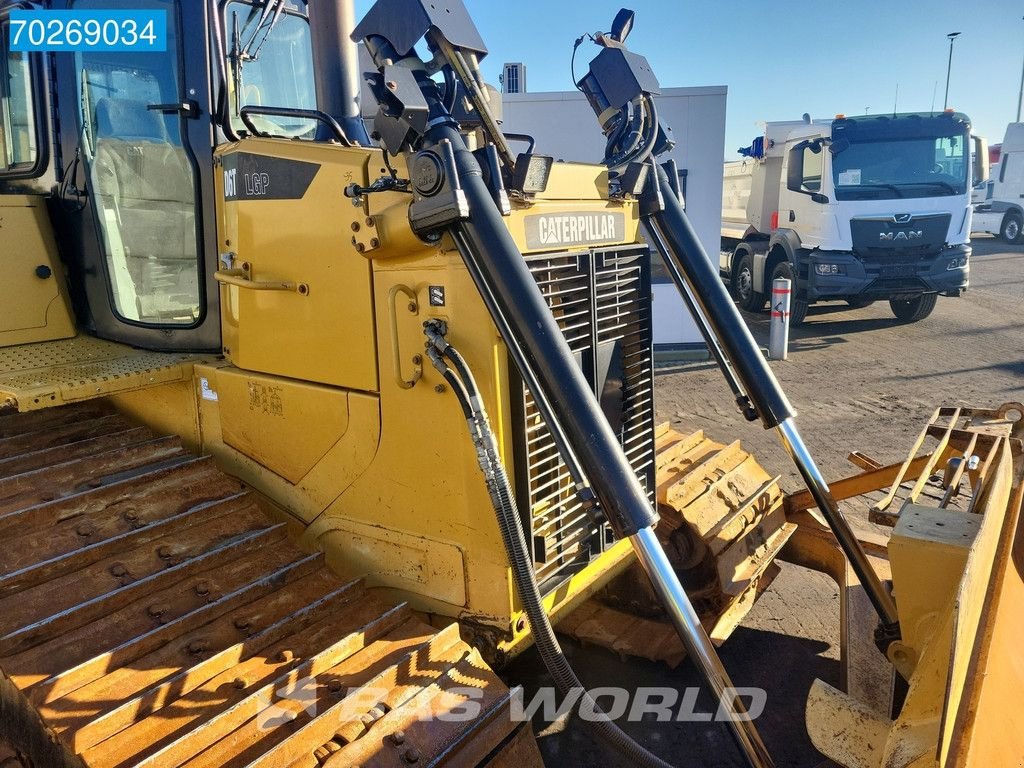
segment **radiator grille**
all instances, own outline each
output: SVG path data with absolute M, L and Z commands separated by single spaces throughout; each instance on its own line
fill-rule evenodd
M 624 247 L 526 256 L 529 266 L 584 373 L 649 497 L 654 502 L 653 371 L 650 269 L 650 254 L 646 247 Z M 599 510 L 584 511 L 576 496 L 570 474 L 528 390 L 520 385 L 521 396 L 513 399 L 517 419 L 522 420 L 516 447 L 517 489 L 528 541 L 532 543 L 536 574 L 543 593 L 551 592 L 610 545 L 612 535 Z

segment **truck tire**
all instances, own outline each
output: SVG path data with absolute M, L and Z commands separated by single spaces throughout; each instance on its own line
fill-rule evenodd
M 755 290 L 753 263 L 752 255 L 748 251 L 740 258 L 733 281 L 733 295 L 742 309 L 752 312 L 758 312 L 763 309 L 766 299 L 766 294 Z
M 790 280 L 792 287 L 790 306 L 790 326 L 801 326 L 805 321 L 809 306 L 807 300 L 797 300 L 796 281 L 791 264 L 787 261 L 783 261 L 776 265 L 772 272 L 771 279 L 773 283 L 775 279 L 784 278 Z
M 1015 212 L 1009 212 L 1004 217 L 1000 229 L 1000 237 L 1006 242 L 1010 244 L 1017 244 L 1024 241 L 1024 224 L 1020 215 Z
M 912 323 L 920 321 L 930 315 L 934 309 L 938 298 L 936 293 L 921 295 L 909 300 L 898 300 L 894 299 L 889 301 L 890 306 L 898 321 L 902 323 Z

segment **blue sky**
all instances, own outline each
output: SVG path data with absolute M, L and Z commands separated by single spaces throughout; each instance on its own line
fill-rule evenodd
M 899 82 L 899 111 L 925 110 L 943 105 L 948 49 L 947 32 L 962 32 L 955 43 L 950 88 L 950 105 L 971 116 L 975 131 L 993 143 L 1001 141 L 1007 123 L 1015 119 L 1024 45 L 1024 3 L 1020 0 L 912 0 L 825 2 L 821 0 L 794 0 L 772 3 L 734 0 L 677 2 L 648 0 L 590 0 L 586 2 L 464 0 L 490 50 L 482 65 L 487 79 L 495 85 L 504 61 L 523 61 L 530 91 L 571 90 L 569 63 L 573 40 L 584 32 L 606 30 L 623 3 L 636 10 L 636 26 L 627 44 L 649 58 L 663 86 L 727 85 L 726 154 L 729 159 L 758 132 L 757 121 L 797 119 L 806 111 L 815 117 L 830 117 L 836 113 L 891 112 Z M 587 41 L 577 55 L 577 75 L 581 75 L 597 48 Z M 356 0 L 357 16 L 370 7 L 369 0 Z

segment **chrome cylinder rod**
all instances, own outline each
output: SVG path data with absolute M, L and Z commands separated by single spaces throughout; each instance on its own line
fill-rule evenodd
M 799 471 L 808 489 L 837 539 L 886 628 L 890 630 L 898 626 L 896 603 L 891 594 L 879 578 L 846 518 L 841 511 L 826 482 L 805 445 L 792 418 L 788 418 L 779 423 L 776 430 L 784 447 Z
M 774 764 L 753 722 L 749 717 L 709 637 L 705 631 L 674 570 L 652 528 L 644 528 L 628 538 L 635 553 L 691 658 L 711 688 L 721 709 L 729 708 L 728 725 L 738 746 L 751 766 L 768 768 Z
M 873 568 L 863 548 L 849 525 L 801 438 L 793 420 L 795 413 L 784 392 L 727 292 L 715 266 L 708 256 L 674 193 L 663 168 L 655 166 L 652 181 L 657 187 L 659 204 L 642 208 L 641 217 L 648 230 L 654 234 L 653 243 L 661 253 L 671 276 L 684 298 L 687 293 L 696 300 L 704 321 L 717 340 L 730 366 L 725 376 L 734 375 L 752 402 L 766 429 L 775 429 L 792 459 L 880 617 L 883 626 L 878 638 L 881 645 L 898 637 L 899 628 L 895 601 Z

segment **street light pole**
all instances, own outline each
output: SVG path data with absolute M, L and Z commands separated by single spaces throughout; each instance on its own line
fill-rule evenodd
M 1016 122 L 1021 122 L 1022 118 L 1022 101 L 1024 101 L 1024 60 L 1022 60 L 1022 68 L 1021 83 L 1018 100 Z
M 952 59 L 953 45 L 955 38 L 961 34 L 960 32 L 955 32 L 951 33 L 948 33 L 947 36 L 950 42 L 949 53 L 949 57 L 947 67 L 947 73 L 945 94 L 944 103 L 944 109 L 948 108 L 948 98 L 950 78 L 951 64 Z

